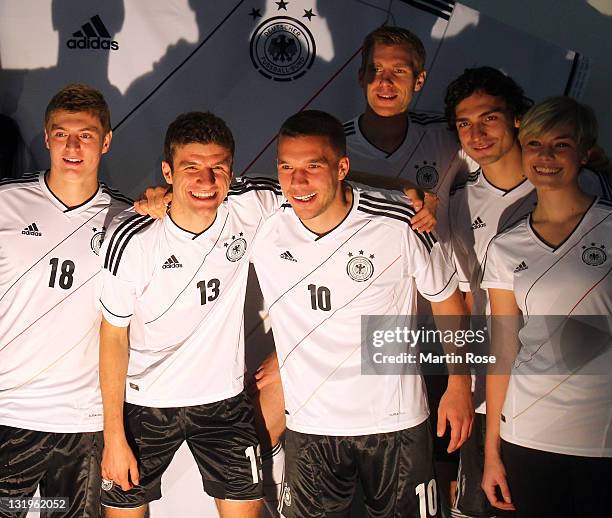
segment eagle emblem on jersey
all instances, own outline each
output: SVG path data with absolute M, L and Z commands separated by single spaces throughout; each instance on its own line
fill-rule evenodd
M 364 282 L 371 278 L 374 272 L 374 266 L 371 259 L 374 259 L 374 255 L 370 253 L 369 257 L 366 257 L 363 250 L 360 250 L 357 256 L 351 252 L 348 254 L 350 258 L 346 266 L 347 273 L 351 279 L 357 282 Z
M 591 243 L 591 246 L 587 247 L 585 244 L 582 248 L 583 249 L 582 256 L 582 261 L 586 264 L 592 266 L 599 266 L 605 263 L 607 259 L 607 255 L 604 250 L 606 246 L 602 244 L 598 246 L 594 243 Z
M 433 162 L 429 165 L 427 161 L 423 161 L 421 165 L 417 164 L 414 166 L 417 170 L 416 177 L 417 183 L 419 187 L 426 190 L 433 189 L 437 185 L 439 178 L 439 174 L 436 168 L 436 162 Z
M 94 233 L 90 241 L 90 245 L 93 252 L 98 256 L 103 242 L 106 230 L 103 226 L 101 230 L 94 228 L 92 229 Z
M 225 242 L 224 245 L 226 248 L 226 256 L 229 261 L 235 262 L 241 259 L 244 255 L 246 251 L 247 247 L 247 243 L 243 237 L 243 232 L 240 232 L 238 236 L 233 235 L 230 242 Z
M 253 65 L 264 77 L 277 81 L 291 81 L 302 77 L 311 67 L 316 56 L 316 45 L 312 34 L 303 22 L 287 16 L 275 16 L 264 21 L 256 28 L 251 38 L 250 47 L 250 55 Z M 284 2 L 284 11 L 288 2 Z M 309 21 L 316 14 L 309 16 Z

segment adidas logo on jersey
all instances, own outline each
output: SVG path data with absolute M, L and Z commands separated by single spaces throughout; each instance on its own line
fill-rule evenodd
M 477 217 L 472 224 L 471 227 L 474 230 L 479 228 L 486 227 L 486 223 L 482 221 L 483 220 L 479 217 Z
M 517 273 L 528 269 L 528 267 L 525 262 L 526 261 L 522 261 L 514 270 L 514 273 Z
M 173 268 L 182 268 L 183 266 L 177 259 L 174 254 L 172 256 L 168 258 L 164 264 L 163 263 L 162 269 Z
M 78 30 L 71 35 L 75 38 L 69 39 L 66 43 L 67 47 L 71 49 L 90 49 L 119 50 L 119 43 L 112 39 L 111 35 L 99 16 L 95 15 Z
M 294 262 L 298 262 L 297 261 L 292 255 L 289 251 L 286 251 L 280 254 L 280 258 Z
M 38 237 L 42 236 L 42 234 L 39 230 L 35 222 L 25 227 L 23 231 L 22 229 L 22 234 L 27 235 L 40 236 Z

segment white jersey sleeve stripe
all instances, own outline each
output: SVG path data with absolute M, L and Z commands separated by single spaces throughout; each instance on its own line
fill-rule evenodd
M 456 269 L 453 274 L 450 277 L 448 281 L 444 287 L 437 292 L 432 294 L 427 293 L 425 292 L 421 292 L 422 296 L 433 298 L 444 292 L 448 287 L 454 278 L 457 274 L 457 273 Z
M 107 186 L 106 184 L 102 183 L 102 190 L 112 198 L 118 201 L 122 201 L 129 204 L 133 204 L 134 200 L 124 195 L 120 192 Z
M 117 228 L 110 243 L 105 260 L 104 267 L 110 271 L 113 275 L 117 274 L 119 263 L 125 247 L 131 238 L 141 230 L 153 222 L 154 220 L 148 216 L 142 216 L 138 215 L 130 218 Z
M 110 314 L 118 318 L 129 318 L 134 315 L 133 314 L 125 315 L 119 315 L 113 312 L 105 305 L 101 299 L 99 299 L 100 302 L 104 309 Z
M 384 202 L 383 200 L 372 197 L 363 196 L 359 203 L 373 208 L 390 210 L 407 216 L 409 219 L 417 213 L 409 204 L 402 204 L 396 203 L 392 204 Z
M 282 193 L 279 188 L 278 190 L 270 186 L 264 185 L 251 184 L 247 186 L 241 187 L 228 191 L 228 196 L 237 195 L 243 194 L 252 191 L 270 191 L 277 195 L 281 195 Z
M 425 246 L 430 254 L 433 246 L 432 241 L 433 236 L 427 233 L 422 234 L 413 230 L 409 225 L 410 220 L 394 214 L 390 214 L 385 212 L 376 211 L 372 210 L 359 206 L 358 210 L 372 215 L 386 217 L 398 220 L 408 224 L 408 228 L 415 233 L 415 234 L 422 242 Z

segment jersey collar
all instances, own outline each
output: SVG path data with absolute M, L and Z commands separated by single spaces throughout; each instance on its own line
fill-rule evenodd
M 218 209 L 214 220 L 212 224 L 200 233 L 194 233 L 183 228 L 173 221 L 169 213 L 164 219 L 164 225 L 169 232 L 183 240 L 204 241 L 213 240 L 211 241 L 216 241 L 223 229 L 228 214 L 224 202 Z
M 587 219 L 587 216 L 595 205 L 599 199 L 599 197 L 595 197 L 585 212 L 580 220 L 574 228 L 563 241 L 556 246 L 553 246 L 542 238 L 533 227 L 532 218 L 533 212 L 529 213 L 527 221 L 527 227 L 531 237 L 540 247 L 551 253 L 556 253 L 564 248 L 566 244 L 568 244 L 581 228 Z
M 487 179 L 481 168 L 479 171 L 480 172 L 478 182 L 482 182 L 485 187 L 490 191 L 501 197 L 521 197 L 531 192 L 534 188 L 530 181 L 526 178 L 514 187 L 506 190 L 496 186 Z
M 401 142 L 392 152 L 387 152 L 379 148 L 368 140 L 361 130 L 361 122 L 363 115 L 356 117 L 354 125 L 355 131 L 359 138 L 371 148 L 372 155 L 381 158 L 388 159 L 402 150 L 408 144 L 410 140 L 409 136 L 414 132 L 410 131 L 413 126 L 410 121 L 407 112 L 406 114 L 407 124 L 403 140 Z
M 39 184 L 41 189 L 54 206 L 69 217 L 73 215 L 78 214 L 88 209 L 97 202 L 99 196 L 102 192 L 102 188 L 99 182 L 97 191 L 87 200 L 75 207 L 68 207 L 52 192 L 47 183 L 47 175 L 49 170 L 41 171 L 39 178 Z
M 343 231 L 342 230 L 353 217 L 359 204 L 359 191 L 349 182 L 345 181 L 352 190 L 352 205 L 345 217 L 333 228 L 323 234 L 319 234 L 315 233 L 306 227 L 293 211 L 293 215 L 298 221 L 303 232 L 308 238 L 318 242 L 324 242 L 328 239 L 336 239 L 332 237 Z

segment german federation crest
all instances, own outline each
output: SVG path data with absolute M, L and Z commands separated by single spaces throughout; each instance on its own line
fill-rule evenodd
M 372 262 L 374 255 L 372 254 L 368 257 L 365 256 L 363 250 L 360 250 L 357 256 L 350 252 L 349 253 L 349 260 L 346 267 L 347 273 L 351 279 L 357 282 L 364 282 L 371 278 L 374 272 L 374 266 Z
M 302 77 L 312 65 L 316 56 L 316 47 L 314 38 L 308 28 L 299 20 L 284 16 L 275 16 L 264 21 L 257 27 L 251 39 L 250 48 L 250 55 L 254 66 L 264 77 L 277 81 L 291 81 Z
M 104 227 L 100 230 L 94 228 L 92 229 L 94 233 L 90 241 L 90 246 L 93 252 L 98 256 L 104 239 L 106 229 Z
M 415 165 L 417 172 L 416 177 L 418 186 L 423 189 L 427 190 L 432 189 L 437 185 L 439 178 L 439 174 L 435 166 L 437 163 L 428 164 L 427 162 L 423 162 L 423 166 Z
M 226 256 L 229 261 L 234 262 L 238 261 L 243 257 L 245 253 L 247 248 L 247 244 L 246 240 L 242 237 L 243 233 L 241 232 L 238 237 L 233 235 L 230 242 L 223 243 L 226 248 Z
M 599 266 L 605 263 L 607 259 L 607 255 L 604 250 L 605 245 L 601 244 L 599 247 L 595 243 L 591 243 L 591 246 L 587 247 L 586 245 L 581 248 L 583 249 L 582 256 L 582 261 L 586 264 L 590 266 Z

